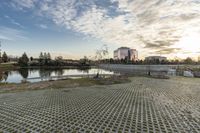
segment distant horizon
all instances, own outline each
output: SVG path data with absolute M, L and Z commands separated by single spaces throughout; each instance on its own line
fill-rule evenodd
M 122 46 L 129 47 L 135 49 L 139 52 L 139 59 L 143 59 L 148 56 L 158 55 L 164 56 L 170 59 L 175 58 L 186 59 L 184 58 L 190 57 L 197 60 L 200 55 L 200 3 L 193 0 L 188 0 L 184 2 L 181 0 L 142 0 L 136 0 L 132 1 L 128 0 L 76 0 L 56 0 L 2 0 L 0 6 L 0 40 L 2 43 L 2 51 L 6 51 L 10 55 L 20 56 L 24 52 L 33 57 L 37 57 L 41 51 L 52 53 L 52 57 L 59 56 L 63 56 L 64 58 L 79 59 L 85 56 L 90 57 L 95 55 L 95 51 L 105 44 L 107 44 L 109 49 L 109 58 L 113 58 L 113 51 Z
M 53 54 L 49 52 L 41 52 L 43 53 L 50 53 L 50 54 L 52 59 L 56 59 L 54 58 L 61 56 L 63 57 L 63 59 L 69 60 L 67 59 L 72 60 L 79 60 L 84 58 L 84 56 L 83 57 L 77 58 L 75 58 L 65 57 L 59 54 L 58 55 L 54 54 Z M 189 56 L 185 58 L 179 58 L 177 57 L 173 58 L 169 58 L 167 57 L 167 60 L 172 61 L 172 60 L 176 60 L 183 61 L 185 59 L 190 58 L 195 61 L 200 61 L 199 58 L 200 60 L 200 56 L 196 58 L 190 57 Z M 20 55 L 12 55 L 7 53 L 6 51 L 3 51 L 1 52 L 1 56 L 3 52 L 6 52 L 6 53 L 8 56 L 9 57 L 17 58 L 21 57 L 24 52 Z M 39 58 L 41 51 L 40 53 L 37 54 L 39 55 L 34 56 L 30 56 L 29 54 L 25 52 L 29 58 L 32 57 L 37 59 L 38 58 Z M 93 55 L 93 57 L 91 56 L 85 56 L 86 57 L 91 60 L 95 60 Z M 150 57 L 148 56 L 147 56 L 143 58 L 139 58 L 138 60 L 145 60 L 146 57 Z M 112 58 L 113 60 L 113 55 L 112 57 L 104 58 L 106 59 L 110 59 Z M 152 56 L 162 56 L 160 55 L 149 55 Z M 164 56 L 162 57 L 166 57 L 167 56 Z

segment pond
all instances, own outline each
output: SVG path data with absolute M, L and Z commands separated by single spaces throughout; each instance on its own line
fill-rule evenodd
M 96 74 L 98 71 L 98 69 L 96 68 L 93 68 L 89 69 L 54 69 L 22 69 L 7 71 L 1 71 L 0 74 L 0 82 L 15 83 L 20 83 L 24 80 L 26 80 L 30 82 L 37 82 L 42 81 L 49 80 L 50 77 L 54 76 L 58 76 L 75 75 L 81 75 Z M 108 70 L 100 69 L 99 70 L 99 72 L 102 74 L 114 74 L 114 72 Z M 37 77 L 42 77 L 39 79 L 28 79 L 31 78 L 35 78 Z

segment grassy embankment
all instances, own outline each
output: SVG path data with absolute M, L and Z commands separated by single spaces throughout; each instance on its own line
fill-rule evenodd
M 34 83 L 25 83 L 17 84 L 13 83 L 5 84 L 0 84 L 0 93 L 15 92 L 24 91 L 33 90 L 50 89 L 56 89 L 69 88 L 80 87 L 84 87 L 98 85 L 107 85 L 118 84 L 130 82 L 129 78 L 125 76 L 113 76 L 113 77 L 98 79 L 87 78 L 75 79 L 69 79 L 53 81 L 46 81 Z
M 4 71 L 9 70 L 18 69 L 20 67 L 18 66 L 17 66 L 13 63 L 1 63 L 0 66 L 0 71 Z

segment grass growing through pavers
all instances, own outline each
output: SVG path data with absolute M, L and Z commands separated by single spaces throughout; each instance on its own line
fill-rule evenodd
M 88 81 L 88 79 L 81 79 L 72 80 L 78 84 L 76 80 L 78 80 L 80 85 L 85 85 L 85 87 L 78 87 L 74 89 L 66 87 L 63 82 L 67 82 L 72 83 L 70 80 L 57 82 L 57 86 L 51 86 L 55 88 L 50 90 L 49 89 L 36 91 L 26 91 L 18 93 L 10 93 L 0 94 L 0 131 L 11 132 L 24 132 L 25 130 L 35 132 L 109 132 L 113 133 L 118 132 L 188 132 L 199 133 L 200 129 L 199 121 L 200 122 L 199 98 L 200 91 L 199 86 L 200 84 L 199 79 L 193 79 L 181 77 L 176 77 L 169 79 L 159 79 L 143 77 L 130 77 L 131 83 L 120 84 L 104 85 L 102 86 L 96 85 L 100 81 L 91 79 Z M 85 82 L 86 81 L 92 84 L 92 86 L 88 86 Z M 58 89 L 61 87 L 65 87 L 63 89 Z
M 117 84 L 99 86 L 97 85 L 93 86 L 79 87 L 75 89 L 69 88 L 33 91 L 26 91 L 18 93 L 10 93 L 0 94 L 0 132 L 23 132 L 27 131 L 36 132 L 97 132 L 109 132 L 114 133 L 119 132 L 123 133 L 128 132 L 188 132 L 199 133 L 200 129 L 199 121 L 200 122 L 199 97 L 200 92 L 199 88 L 200 84 L 199 79 L 193 79 L 181 77 L 177 77 L 169 79 L 159 79 L 143 77 L 130 77 L 131 83 Z M 80 85 L 86 79 L 81 79 Z

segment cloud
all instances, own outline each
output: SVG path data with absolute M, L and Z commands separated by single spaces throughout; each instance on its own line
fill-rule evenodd
M 6 15 L 4 17 L 9 20 L 10 20 L 11 23 L 21 28 L 24 28 L 24 26 L 23 26 L 19 23 L 15 21 L 15 20 L 10 17 Z
M 162 48 L 162 49 L 155 51 L 154 50 L 154 54 L 160 54 L 165 55 L 177 52 L 180 52 L 182 50 L 179 48 Z
M 12 40 L 12 39 L 6 36 L 0 34 L 0 40 Z
M 16 7 L 17 8 L 18 7 L 20 9 L 27 8 L 31 8 L 35 7 L 36 2 L 38 2 L 38 0 L 12 0 L 13 4 L 12 2 L 12 6 Z
M 43 24 L 39 24 L 38 26 L 43 29 L 47 29 L 48 28 L 47 25 Z
M 9 41 L 20 40 L 27 40 L 28 38 L 26 36 L 25 32 L 21 30 L 11 28 L 5 27 L 0 27 L 0 39 Z
M 104 42 L 110 44 L 121 45 L 133 47 L 140 49 L 148 49 L 156 51 L 163 53 L 169 53 L 173 52 L 178 49 L 174 46 L 184 35 L 189 30 L 200 34 L 200 4 L 199 0 L 130 0 L 83 0 L 55 0 L 57 1 L 49 0 L 14 0 L 17 4 L 24 8 L 30 8 L 28 9 L 37 8 L 39 11 L 40 15 L 47 16 L 56 24 L 83 34 L 89 36 L 100 39 Z M 167 47 L 172 49 L 166 49 Z

